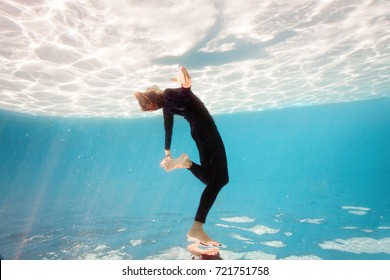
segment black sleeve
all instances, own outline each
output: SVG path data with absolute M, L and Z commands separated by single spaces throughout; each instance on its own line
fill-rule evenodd
M 172 137 L 173 123 L 174 119 L 173 114 L 168 111 L 168 109 L 164 108 L 163 109 L 164 122 L 165 134 L 165 150 L 170 150 L 171 143 Z

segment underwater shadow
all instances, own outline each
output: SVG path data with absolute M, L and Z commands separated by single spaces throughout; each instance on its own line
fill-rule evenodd
M 222 259 L 219 252 L 220 251 L 218 247 L 210 246 L 203 246 L 202 244 L 198 243 L 194 243 L 187 246 L 187 250 L 191 253 L 192 257 L 191 259 L 194 260 L 222 260 Z

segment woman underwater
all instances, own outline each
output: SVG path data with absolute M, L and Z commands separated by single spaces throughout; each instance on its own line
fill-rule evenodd
M 206 185 L 200 199 L 194 222 L 187 235 L 190 240 L 200 242 L 207 245 L 219 246 L 220 244 L 208 236 L 203 227 L 206 221 L 206 218 L 219 192 L 229 181 L 227 161 L 224 144 L 212 117 L 203 103 L 191 90 L 191 78 L 187 71 L 184 67 L 180 67 L 178 76 L 173 80 L 181 84 L 181 88 L 169 88 L 162 91 L 156 86 L 151 87 L 145 93 L 136 92 L 135 95 L 143 111 L 154 111 L 162 108 L 163 112 L 165 132 L 165 157 L 160 166 L 167 171 L 178 168 L 187 168 L 195 176 Z M 189 123 L 191 131 L 191 135 L 197 146 L 199 153 L 200 164 L 192 162 L 186 154 L 182 154 L 179 158 L 173 160 L 170 150 L 172 134 L 174 115 L 179 115 L 184 117 Z

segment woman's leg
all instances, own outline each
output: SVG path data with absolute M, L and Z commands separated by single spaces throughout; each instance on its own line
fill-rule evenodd
M 203 192 L 201 196 L 199 206 L 194 220 L 205 224 L 207 216 L 215 201 L 220 191 L 228 182 L 228 177 L 227 170 L 220 170 L 214 177 L 210 183 L 206 187 Z
M 208 184 L 210 180 L 211 168 L 210 169 L 211 157 L 212 149 L 206 147 L 206 145 L 202 145 L 199 141 L 196 141 L 197 146 L 199 154 L 200 164 L 199 164 L 192 162 L 192 164 L 190 168 L 188 168 L 192 173 L 197 178 L 206 185 Z
M 221 189 L 227 184 L 229 179 L 227 165 L 226 160 L 226 156 L 223 149 L 219 153 L 212 156 L 210 162 L 215 164 L 214 166 L 210 165 L 209 170 L 213 173 L 208 177 L 209 181 L 201 196 L 198 208 L 196 214 L 194 223 L 188 233 L 189 237 L 195 238 L 204 243 L 216 246 L 220 245 L 219 243 L 211 239 L 204 230 L 203 227 L 206 221 L 207 216 L 215 201 Z M 202 166 L 199 166 L 199 170 L 201 171 Z M 193 169 L 196 170 L 197 166 Z M 202 172 L 200 171 L 200 175 Z
M 223 186 L 227 184 L 228 180 L 227 169 L 226 172 L 221 173 L 221 177 L 218 177 L 218 180 L 214 181 L 207 185 L 202 194 L 196 215 L 195 220 L 191 228 L 188 233 L 188 237 L 196 239 L 203 243 L 215 246 L 220 246 L 220 243 L 217 242 L 210 238 L 204 230 L 203 227 L 206 221 L 207 216 L 215 201 L 219 192 L 223 187 Z
M 188 233 L 189 237 L 195 238 L 202 242 L 217 246 L 219 245 L 219 243 L 211 239 L 206 233 L 203 228 L 205 222 L 208 214 L 214 203 L 221 189 L 227 184 L 229 179 L 228 175 L 227 160 L 224 145 L 219 135 L 215 138 L 208 138 L 208 141 L 207 145 L 202 145 L 203 142 L 197 142 L 200 158 L 201 165 L 192 162 L 192 166 L 188 169 L 197 177 L 207 185 L 201 196 L 194 223 Z
M 200 165 L 193 162 L 190 168 L 187 169 L 190 170 L 195 177 L 197 177 L 200 181 L 206 185 L 208 184 L 209 180 L 209 173 L 207 169 Z

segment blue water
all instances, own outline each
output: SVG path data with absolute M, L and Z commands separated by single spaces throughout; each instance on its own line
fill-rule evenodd
M 220 115 L 214 116 L 227 148 L 231 181 L 220 194 L 209 216 L 206 229 L 211 236 L 224 244 L 220 254 L 223 259 L 390 259 L 390 98 L 306 107 Z M 161 117 L 133 119 L 67 118 L 43 117 L 0 111 L 0 255 L 5 259 L 191 259 L 190 253 L 186 251 L 186 233 L 191 224 L 203 186 L 187 170 L 177 170 L 167 173 L 158 166 L 164 155 L 164 138 L 163 121 Z M 175 157 L 186 151 L 196 162 L 197 151 L 184 120 L 176 118 L 172 147 Z

